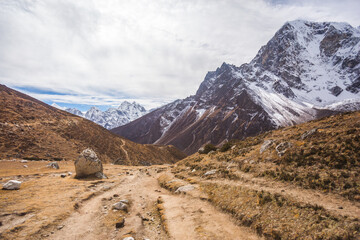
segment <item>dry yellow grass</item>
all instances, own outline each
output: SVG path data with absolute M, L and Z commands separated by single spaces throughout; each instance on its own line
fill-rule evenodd
M 207 154 L 195 154 L 175 164 L 172 173 L 177 177 L 190 182 L 195 182 L 201 185 L 201 189 L 208 194 L 212 203 L 237 219 L 240 224 L 251 227 L 261 235 L 268 239 L 360 239 L 360 224 L 359 220 L 360 204 L 360 112 L 354 112 L 330 117 L 294 126 L 268 132 L 259 136 L 248 138 L 243 141 L 234 140 L 226 147 L 226 151 Z M 290 143 L 284 154 L 280 156 L 275 148 L 282 142 Z M 261 154 L 260 149 L 265 140 L 272 140 L 273 144 Z M 216 170 L 215 174 L 205 176 L 206 171 Z M 312 129 L 313 133 L 304 137 Z
M 0 159 L 19 158 L 33 160 L 76 160 L 80 152 L 89 147 L 93 149 L 102 160 L 104 162 L 111 162 L 124 165 L 146 165 L 168 163 L 173 163 L 185 157 L 186 155 L 174 147 L 170 146 L 144 145 L 135 143 L 114 134 L 100 126 L 88 120 L 50 106 L 38 100 L 0 84 Z
M 93 190 L 105 185 L 113 185 L 113 181 L 109 179 L 97 180 L 86 179 L 82 180 L 75 179 L 73 175 L 61 178 L 60 173 L 74 172 L 74 166 L 73 162 L 67 162 L 63 161 L 59 162 L 60 169 L 51 169 L 46 167 L 47 162 L 31 162 L 25 163 L 16 162 L 0 161 L 0 181 L 3 183 L 10 179 L 17 179 L 23 182 L 20 189 L 15 191 L 5 190 L 0 189 L 0 219 L 7 228 L 1 231 L 1 238 L 8 239 L 39 239 L 43 232 L 55 227 L 77 209 L 73 206 L 81 206 L 82 203 L 90 199 L 95 195 Z M 105 173 L 111 176 L 120 171 L 123 167 L 104 164 Z M 28 168 L 22 168 L 24 164 L 28 164 Z M 108 220 L 113 222 L 113 219 Z

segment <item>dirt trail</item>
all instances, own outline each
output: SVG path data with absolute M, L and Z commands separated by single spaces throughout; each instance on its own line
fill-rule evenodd
M 126 151 L 124 147 L 126 143 L 125 142 L 123 139 L 121 139 L 122 143 L 122 145 L 120 146 L 123 151 L 124 151 L 126 156 L 126 160 L 129 160 L 129 156 L 127 151 Z
M 116 184 L 113 188 L 83 203 L 78 210 L 61 223 L 62 228 L 55 231 L 48 239 L 123 239 L 123 237 L 131 235 L 136 239 L 230 239 L 261 239 L 249 229 L 237 226 L 229 216 L 220 212 L 209 203 L 190 196 L 172 194 L 158 185 L 157 178 L 157 169 L 153 168 L 137 168 L 129 171 L 127 175 L 123 176 L 121 182 Z M 130 206 L 129 213 L 125 215 L 125 227 L 116 230 L 114 225 L 107 227 L 107 216 L 113 214 L 119 214 L 111 209 L 112 204 L 122 199 L 126 199 L 130 200 Z M 159 212 L 157 212 L 157 200 L 160 196 L 163 200 L 165 223 L 169 232 L 165 232 L 163 221 L 161 224 Z
M 220 180 L 207 180 L 202 182 L 210 182 L 221 184 L 228 184 L 247 188 L 259 191 L 263 190 L 269 192 L 273 194 L 277 193 L 291 198 L 298 202 L 308 203 L 312 205 L 316 205 L 321 206 L 325 209 L 335 214 L 343 216 L 349 216 L 357 219 L 360 215 L 360 204 L 352 202 L 340 196 L 331 193 L 325 194 L 309 189 L 304 189 L 290 184 L 272 181 L 268 179 L 254 177 L 250 174 L 243 173 L 239 173 L 240 180 L 235 181 L 222 179 Z
M 164 200 L 165 214 L 167 221 L 170 237 L 174 239 L 232 239 L 259 239 L 259 237 L 254 234 L 249 234 L 250 229 L 248 228 L 236 226 L 227 214 L 222 213 L 206 202 L 184 195 L 163 195 L 162 198 Z

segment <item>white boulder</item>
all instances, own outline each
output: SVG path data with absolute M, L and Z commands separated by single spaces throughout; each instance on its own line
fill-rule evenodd
M 20 186 L 22 182 L 15 180 L 10 180 L 3 185 L 3 189 L 8 190 L 16 190 L 20 189 Z
M 195 189 L 195 188 L 194 186 L 189 184 L 189 185 L 182 186 L 178 188 L 175 192 L 176 193 L 188 193 L 186 192 L 191 191 Z

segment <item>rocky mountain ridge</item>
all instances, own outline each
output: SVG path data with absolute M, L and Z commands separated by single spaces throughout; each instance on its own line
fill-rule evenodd
M 185 99 L 176 101 L 158 109 L 126 125 L 113 129 L 113 132 L 137 142 L 144 143 L 172 144 L 190 154 L 198 150 L 202 145 L 207 143 L 220 144 L 234 138 L 240 139 L 283 126 L 287 126 L 303 122 L 341 111 L 354 110 L 360 109 L 360 31 L 345 23 L 332 23 L 328 22 L 320 23 L 297 20 L 285 24 L 266 45 L 262 47 L 252 61 L 239 67 L 225 63 L 215 71 L 207 73 L 196 94 Z

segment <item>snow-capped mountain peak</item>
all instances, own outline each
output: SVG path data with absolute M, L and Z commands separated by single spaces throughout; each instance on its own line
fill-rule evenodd
M 108 129 L 114 128 L 128 123 L 138 118 L 147 113 L 144 107 L 139 104 L 135 102 L 131 103 L 125 101 L 120 104 L 119 108 L 110 108 L 105 111 L 100 110 L 98 107 L 94 106 L 90 108 L 87 112 L 83 113 L 79 110 L 74 108 L 61 109 L 74 114 L 83 117 L 96 123 Z
M 173 144 L 187 153 L 192 153 L 206 143 L 220 144 L 228 139 L 237 138 L 239 139 L 282 126 L 287 126 L 313 119 L 335 111 L 360 109 L 360 31 L 346 23 L 339 23 L 327 22 L 320 23 L 301 20 L 286 22 L 275 34 L 266 45 L 262 47 L 252 61 L 239 67 L 225 63 L 214 71 L 208 72 L 195 95 L 182 100 L 176 101 L 158 109 L 127 125 L 114 129 L 114 132 L 131 140 L 141 143 Z

